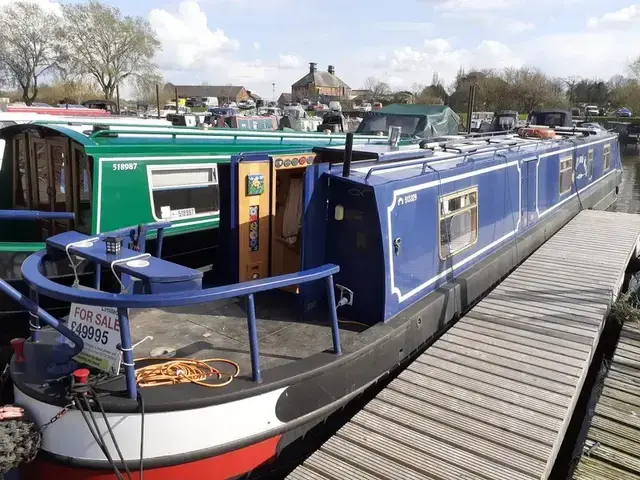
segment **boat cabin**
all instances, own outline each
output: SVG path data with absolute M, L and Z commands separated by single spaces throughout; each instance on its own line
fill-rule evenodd
M 98 124 L 80 121 L 63 120 L 59 122 L 19 124 L 0 129 L 0 139 L 2 143 L 0 177 L 0 209 L 25 209 L 52 212 L 74 212 L 75 220 L 43 220 L 39 223 L 16 222 L 16 228 L 2 228 L 3 241 L 43 242 L 48 236 L 71 229 L 89 234 L 97 234 L 131 225 L 168 220 L 174 222 L 167 235 L 182 234 L 216 228 L 219 222 L 219 164 L 228 162 L 233 154 L 255 151 L 286 152 L 292 150 L 309 153 L 315 145 L 343 145 L 346 136 L 314 133 L 256 132 L 225 129 L 204 130 L 197 128 L 151 126 L 144 127 L 137 123 L 127 124 L 102 122 Z M 271 122 L 270 127 L 276 124 L 268 117 L 237 117 L 238 122 Z M 355 142 L 383 142 L 387 139 L 361 136 Z
M 528 124 L 535 125 L 553 127 L 573 127 L 572 115 L 570 111 L 564 110 L 541 110 L 539 111 L 532 111 L 529 115 L 528 120 Z

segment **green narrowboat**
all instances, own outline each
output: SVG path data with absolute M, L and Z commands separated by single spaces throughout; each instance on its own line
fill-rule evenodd
M 133 225 L 169 220 L 172 226 L 164 231 L 163 255 L 175 262 L 196 268 L 207 268 L 200 263 L 213 256 L 204 254 L 215 245 L 220 215 L 220 168 L 229 163 L 231 155 L 246 152 L 283 153 L 283 162 L 313 161 L 310 152 L 314 146 L 344 145 L 346 136 L 342 134 L 248 131 L 229 129 L 204 130 L 199 128 L 128 125 L 63 120 L 14 125 L 0 129 L 0 210 L 32 210 L 44 212 L 74 212 L 75 219 L 41 219 L 37 221 L 2 220 L 0 244 L 0 276 L 28 295 L 21 282 L 20 265 L 30 253 L 44 248 L 44 239 L 70 229 L 95 236 Z M 51 277 L 68 277 L 69 283 L 73 277 L 67 261 L 48 272 Z M 357 135 L 355 144 L 386 143 L 387 137 Z M 5 306 L 0 299 L 0 312 L 10 311 L 15 307 L 10 301 Z M 54 305 L 43 304 L 43 308 L 54 309 Z

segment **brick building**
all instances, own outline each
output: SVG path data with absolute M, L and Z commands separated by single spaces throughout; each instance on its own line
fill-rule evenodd
M 310 62 L 309 72 L 303 77 L 292 85 L 292 95 L 295 101 L 299 101 L 306 98 L 314 101 L 320 97 L 336 99 L 347 98 L 351 95 L 351 88 L 336 75 L 334 66 L 329 65 L 327 72 L 318 71 L 316 63 Z

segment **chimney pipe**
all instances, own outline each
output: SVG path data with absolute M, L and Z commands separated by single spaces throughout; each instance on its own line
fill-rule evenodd
M 310 73 L 315 73 L 317 70 L 317 64 L 312 62 L 310 62 L 309 65 L 310 69 Z
M 328 73 L 330 73 L 332 75 L 336 74 L 335 73 L 335 67 L 333 65 L 329 65 L 328 68 Z

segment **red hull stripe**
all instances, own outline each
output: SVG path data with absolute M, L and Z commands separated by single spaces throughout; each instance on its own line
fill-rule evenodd
M 226 480 L 251 471 L 275 456 L 276 448 L 280 435 L 252 445 L 210 458 L 183 464 L 166 467 L 144 470 L 144 480 Z M 24 468 L 24 480 L 60 479 L 69 480 L 113 480 L 117 477 L 110 471 L 81 468 L 56 462 L 51 460 L 38 458 L 36 461 Z M 137 472 L 132 471 L 132 480 L 138 480 L 139 476 Z

